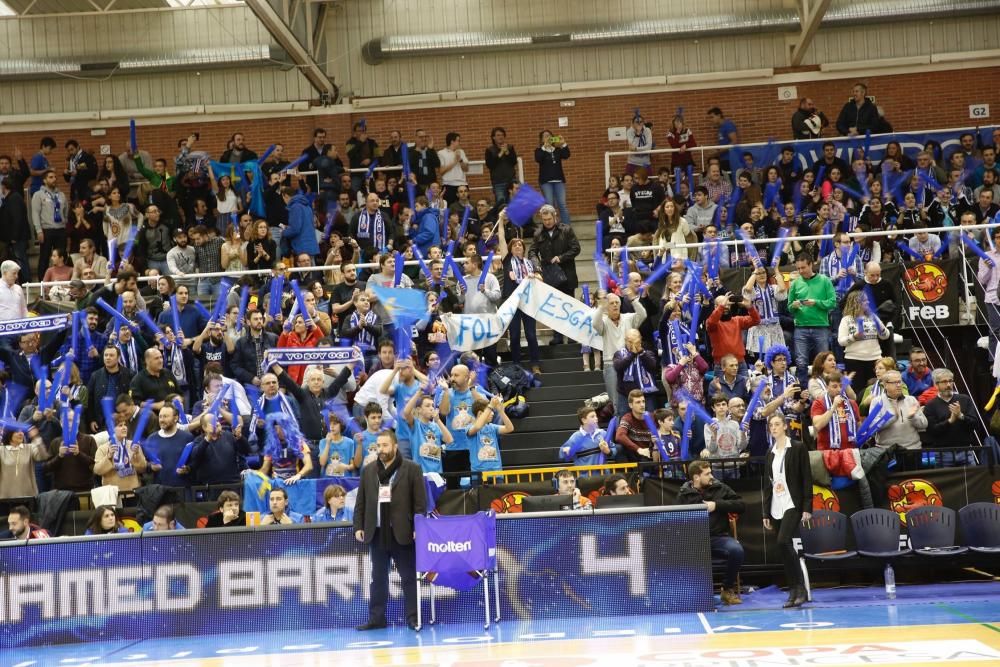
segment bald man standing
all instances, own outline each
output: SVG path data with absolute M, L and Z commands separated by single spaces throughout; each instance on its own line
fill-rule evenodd
M 468 429 L 476 420 L 471 408 L 476 400 L 486 400 L 467 365 L 457 364 L 451 369 L 449 389 L 442 390 L 439 406 L 440 414 L 445 416 L 446 426 L 453 436 L 454 442 L 448 446 L 443 461 L 445 471 L 454 470 L 469 470 L 469 440 L 467 434 Z
M 164 366 L 163 353 L 156 347 L 147 350 L 144 356 L 144 367 L 133 379 L 130 385 L 129 394 L 136 403 L 141 403 L 148 399 L 153 399 L 153 410 L 158 411 L 162 408 L 168 395 L 178 393 L 178 386 L 175 378 Z

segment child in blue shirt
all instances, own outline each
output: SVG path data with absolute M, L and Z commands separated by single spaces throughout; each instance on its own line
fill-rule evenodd
M 442 473 L 442 456 L 445 446 L 453 442 L 452 434 L 441 421 L 439 411 L 435 405 L 433 395 L 427 393 L 433 385 L 428 382 L 424 391 L 415 392 L 406 404 L 402 417 L 409 426 L 413 459 L 420 464 L 424 473 Z
M 595 409 L 589 406 L 582 406 L 577 412 L 580 429 L 569 438 L 560 449 L 559 455 L 560 459 L 574 465 L 600 465 L 608 461 L 613 461 L 617 453 L 617 445 L 608 441 L 606 430 L 598 428 L 598 417 Z
M 364 409 L 366 427 L 364 431 L 355 434 L 354 438 L 362 456 L 361 468 L 377 459 L 377 437 L 382 428 L 383 415 L 381 407 L 378 403 L 367 403 Z
M 502 402 L 499 396 L 495 396 L 488 401 L 480 399 L 473 404 L 473 411 L 475 415 L 475 422 L 467 431 L 471 469 L 476 472 L 502 470 L 500 450 L 500 436 L 514 432 L 514 426 L 502 407 Z M 498 413 L 502 422 L 499 426 L 493 422 Z
M 322 476 L 333 477 L 357 477 L 362 457 L 360 445 L 353 439 L 342 437 L 343 424 L 338 416 L 331 414 L 329 418 L 328 431 L 326 438 L 322 439 L 319 444 L 320 453 L 319 459 Z

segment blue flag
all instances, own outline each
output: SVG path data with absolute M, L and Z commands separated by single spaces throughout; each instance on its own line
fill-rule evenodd
M 425 317 L 427 313 L 426 293 L 422 290 L 398 288 L 387 288 L 376 285 L 369 285 L 369 289 L 376 295 L 389 317 L 395 324 L 399 319 L 417 321 Z

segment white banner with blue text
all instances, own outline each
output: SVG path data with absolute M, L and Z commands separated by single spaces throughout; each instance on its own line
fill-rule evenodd
M 507 330 L 515 314 L 519 309 L 525 316 L 530 317 L 567 337 L 598 350 L 603 349 L 602 338 L 593 327 L 593 319 L 596 311 L 581 302 L 538 280 L 524 280 L 499 308 L 497 314 L 442 314 L 442 320 L 447 328 L 448 343 L 454 351 L 467 351 L 485 348 L 496 343 Z

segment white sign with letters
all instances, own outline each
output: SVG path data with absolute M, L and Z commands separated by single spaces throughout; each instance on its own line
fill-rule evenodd
M 969 106 L 969 118 L 976 120 L 990 118 L 990 113 L 989 104 L 973 104 Z

